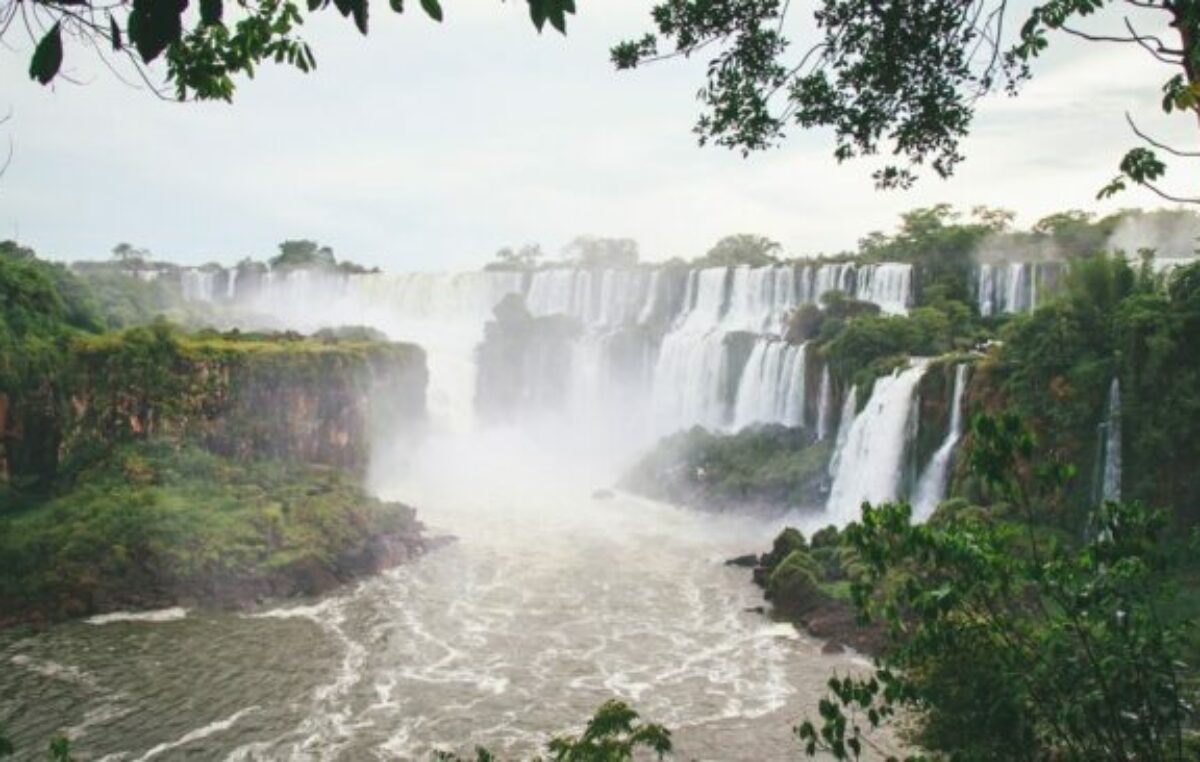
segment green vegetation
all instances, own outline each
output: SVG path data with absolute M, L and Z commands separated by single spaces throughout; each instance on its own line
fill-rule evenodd
M 739 266 L 746 265 L 754 267 L 776 264 L 779 260 L 777 254 L 781 248 L 780 244 L 766 237 L 750 234 L 737 234 L 726 236 L 720 240 L 704 255 L 694 260 L 692 264 L 698 267 Z
M 43 85 L 54 81 L 67 58 L 66 42 L 77 41 L 79 47 L 108 60 L 105 51 L 128 52 L 130 62 L 139 69 L 160 59 L 165 61 L 166 77 L 178 98 L 233 100 L 236 76 L 250 77 L 264 63 L 284 63 L 306 73 L 317 66 L 313 52 L 298 34 L 306 15 L 330 7 L 330 0 L 313 0 L 300 4 L 275 0 L 252 0 L 229 7 L 220 2 L 202 2 L 198 13 L 186 13 L 186 1 L 165 6 L 157 0 L 143 0 L 81 14 L 74 11 L 74 0 L 38 0 L 42 17 L 37 38 L 31 25 L 22 26 L 37 43 L 30 61 L 29 76 Z M 547 23 L 564 34 L 567 15 L 575 12 L 574 0 L 528 0 L 531 21 L 540 32 Z M 335 0 L 332 4 L 343 17 L 352 18 L 358 31 L 367 34 L 370 0 Z M 0 7 L 0 30 L 15 32 L 14 18 L 21 10 L 16 2 Z M 423 13 L 438 23 L 444 18 L 440 0 L 419 0 Z M 395 13 L 402 13 L 405 6 L 400 0 L 392 0 L 388 5 Z
M 259 597 L 317 591 L 419 549 L 419 533 L 410 508 L 379 503 L 357 487 L 353 477 L 365 466 L 370 427 L 379 419 L 415 424 L 423 413 L 424 361 L 418 347 L 387 343 L 365 328 L 333 329 L 310 339 L 295 334 L 185 333 L 161 320 L 119 331 L 100 332 L 116 323 L 97 304 L 94 274 L 77 277 L 63 267 L 38 260 L 31 251 L 7 243 L 0 250 L 0 552 L 0 625 L 39 616 L 50 619 L 122 607 L 165 605 L 182 598 L 243 604 Z M 141 281 L 112 271 L 123 289 Z M 371 395 L 377 385 L 390 385 L 386 394 Z
M 1195 758 L 1196 648 L 1186 637 L 1189 623 L 1173 598 L 1176 559 L 1162 516 L 1135 503 L 1106 503 L 1092 514 L 1087 537 L 1058 532 L 1043 521 L 1073 471 L 1040 448 L 1014 415 L 999 418 L 977 417 L 972 426 L 977 442 L 970 465 L 992 498 L 982 507 L 946 504 L 927 525 L 913 527 L 908 505 L 864 506 L 863 519 L 842 533 L 859 562 L 851 590 L 860 614 L 885 626 L 890 644 L 872 677 L 831 679 L 832 696 L 820 704 L 821 725 L 806 720 L 796 731 L 810 757 L 824 751 L 839 759 L 859 759 L 867 732 L 902 711 L 916 721 L 914 743 L 950 759 L 1182 760 Z
M 702 143 L 711 142 L 747 153 L 776 146 L 790 126 L 831 129 L 836 160 L 886 155 L 896 157 L 873 172 L 879 186 L 909 188 L 922 169 L 948 178 L 963 159 L 960 142 L 969 134 L 978 101 L 987 93 L 1016 93 L 1033 74 L 1032 67 L 1054 39 L 1065 35 L 1095 41 L 1137 44 L 1174 74 L 1154 91 L 1165 113 L 1178 113 L 1193 120 L 1200 111 L 1200 8 L 1190 0 L 1148 0 L 1131 3 L 1150 13 L 1123 22 L 1125 4 L 1100 0 L 1044 0 L 1027 9 L 1005 0 L 937 0 L 920 3 L 880 3 L 867 0 L 823 0 L 814 7 L 815 34 L 794 19 L 802 6 L 785 2 L 742 2 L 738 0 L 663 0 L 650 11 L 656 32 L 616 45 L 610 53 L 618 69 L 629 69 L 668 57 L 707 58 L 706 84 L 697 91 L 704 110 L 695 128 Z M 1127 114 L 1132 131 L 1141 143 L 1120 160 L 1120 174 L 1100 192 L 1107 196 L 1134 182 L 1169 200 L 1197 203 L 1200 199 L 1176 197 L 1158 186 L 1167 167 L 1157 154 L 1188 155 L 1141 132 Z M 792 44 L 795 28 L 811 38 L 803 45 Z
M 739 506 L 756 506 L 777 511 L 798 507 L 812 507 L 820 504 L 828 487 L 827 466 L 832 445 L 828 442 L 813 442 L 813 433 L 779 426 L 764 426 L 744 430 L 732 435 L 713 434 L 699 426 L 667 437 L 632 467 L 621 480 L 624 486 L 645 495 L 677 503 L 716 510 Z
M 530 243 L 517 248 L 506 246 L 499 249 L 494 256 L 494 261 L 488 263 L 484 266 L 484 270 L 495 271 L 505 271 L 512 270 L 519 271 L 535 269 L 545 258 L 540 244 Z
M 1146 266 L 1135 268 L 1122 258 L 1101 256 L 1076 261 L 1067 275 L 1062 295 L 1033 313 L 1013 318 L 1001 333 L 1003 345 L 982 367 L 984 374 L 976 386 L 986 393 L 989 410 L 1012 409 L 1026 420 L 1048 449 L 1078 466 L 1080 473 L 1057 512 L 1074 511 L 1061 519 L 1077 526 L 1081 507 L 1093 504 L 1097 450 L 1096 423 L 1102 418 L 1111 380 L 1120 381 L 1123 411 L 1122 421 L 1126 458 L 1125 497 L 1169 508 L 1182 525 L 1193 526 L 1200 520 L 1200 487 L 1192 470 L 1200 457 L 1200 265 L 1194 264 L 1157 276 Z
M 412 508 L 373 499 L 350 477 L 337 469 L 277 460 L 233 461 L 190 445 L 156 440 L 119 446 L 91 459 L 82 456 L 68 467 L 69 477 L 58 481 L 50 498 L 26 508 L 0 514 L 0 555 L 7 559 L 0 573 L 0 610 L 27 617 L 36 612 L 49 618 L 87 614 L 125 606 L 148 607 L 168 605 L 182 598 L 229 603 L 252 602 L 257 596 L 317 592 L 382 560 L 382 549 L 373 546 L 381 537 L 398 536 L 415 549 L 418 531 Z
M 635 240 L 627 238 L 612 238 L 589 236 L 577 236 L 563 248 L 563 262 L 569 265 L 589 269 L 621 269 L 635 267 L 639 260 L 639 247 Z

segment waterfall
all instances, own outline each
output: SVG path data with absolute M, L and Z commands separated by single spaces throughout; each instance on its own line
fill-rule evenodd
M 732 427 L 739 429 L 757 423 L 772 423 L 795 427 L 804 425 L 805 380 L 807 343 L 797 346 L 772 338 L 761 338 L 756 341 L 739 380 Z
M 916 387 L 925 371 L 927 361 L 915 359 L 908 368 L 894 371 L 891 376 L 877 379 L 872 394 L 863 410 L 854 418 L 845 441 L 838 449 L 837 466 L 826 510 L 829 521 L 840 526 L 859 519 L 862 502 L 881 503 L 897 499 L 902 482 L 904 455 L 909 443 L 911 414 L 914 403 Z
M 181 286 L 183 298 L 187 301 L 206 302 L 214 302 L 215 273 L 207 270 L 187 269 L 181 272 Z
M 968 365 L 960 362 L 955 369 L 955 378 L 951 399 L 949 427 L 945 438 L 926 467 L 917 484 L 912 502 L 914 522 L 923 522 L 929 518 L 940 502 L 944 499 L 950 467 L 955 448 L 963 433 L 962 400 L 965 390 Z
M 842 407 L 838 429 L 835 441 L 834 450 L 830 460 L 828 473 L 831 478 L 836 476 L 840 465 L 841 455 L 849 438 L 850 431 L 856 414 L 857 404 L 857 386 L 852 386 L 847 393 Z
M 1104 501 L 1119 501 L 1121 497 L 1122 457 L 1122 441 L 1121 400 L 1118 380 L 1114 378 L 1110 386 L 1108 398 L 1106 419 L 1102 425 L 1104 433 L 1104 459 L 1101 494 Z
M 831 380 L 828 365 L 823 365 L 818 396 L 817 427 L 816 435 L 818 440 L 823 440 L 827 438 L 829 431 L 829 417 L 831 413 L 832 401 L 832 393 Z
M 565 386 L 553 407 L 560 424 L 583 430 L 598 420 L 649 439 L 695 425 L 726 431 L 756 423 L 815 426 L 818 437 L 831 437 L 835 411 L 828 372 L 823 370 L 820 390 L 806 388 L 807 349 L 781 340 L 791 312 L 835 289 L 875 303 L 888 312 L 903 312 L 911 302 L 912 265 L 898 263 L 808 262 L 755 267 L 589 269 L 553 267 L 530 271 L 480 271 L 456 273 L 346 273 L 334 270 L 280 270 L 244 275 L 186 268 L 182 276 L 187 299 L 216 302 L 239 313 L 239 325 L 308 331 L 331 325 L 369 325 L 385 332 L 391 339 L 417 342 L 429 351 L 431 414 L 458 421 L 456 428 L 470 425 L 477 361 L 474 355 L 495 306 L 508 294 L 519 294 L 532 317 L 568 316 L 579 328 L 569 347 L 571 373 L 554 383 Z M 816 421 L 805 420 L 809 393 L 817 392 Z M 641 411 L 631 425 L 615 425 L 632 410 Z
M 911 291 L 912 265 L 891 263 L 862 266 L 858 271 L 856 288 L 853 295 L 859 300 L 871 302 L 880 306 L 885 313 L 902 314 L 907 312 Z
M 1053 293 L 1059 285 L 1060 277 L 1064 264 L 1057 262 L 1012 262 L 999 264 L 981 264 L 977 266 L 975 278 L 975 297 L 981 316 L 1025 313 L 1036 309 L 1045 292 Z

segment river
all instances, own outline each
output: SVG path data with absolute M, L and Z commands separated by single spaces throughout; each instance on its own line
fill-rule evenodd
M 375 487 L 381 494 L 416 504 L 432 534 L 453 534 L 457 539 L 412 563 L 319 600 L 295 601 L 249 613 L 174 610 L 61 624 L 39 634 L 14 629 L 0 634 L 0 717 L 30 759 L 41 755 L 46 739 L 65 731 L 81 760 L 221 759 L 320 760 L 425 759 L 435 747 L 467 753 L 480 743 L 509 758 L 540 751 L 551 734 L 576 731 L 599 703 L 615 695 L 674 730 L 679 759 L 757 760 L 795 758 L 800 750 L 790 731 L 802 713 L 813 713 L 830 671 L 864 665 L 857 657 L 821 655 L 820 644 L 750 609 L 763 603 L 746 570 L 723 566 L 724 558 L 766 547 L 778 524 L 701 514 L 625 495 L 599 500 L 591 494 L 605 476 L 588 466 L 570 467 L 514 432 L 436 437 L 406 467 L 376 468 Z

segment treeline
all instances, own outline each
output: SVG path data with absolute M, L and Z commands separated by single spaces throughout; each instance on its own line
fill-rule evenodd
M 978 205 L 964 213 L 945 203 L 903 213 L 895 232 L 872 231 L 860 239 L 854 250 L 794 255 L 785 254 L 782 244 L 762 234 L 744 233 L 725 235 L 703 254 L 689 259 L 676 256 L 652 262 L 641 261 L 639 245 L 634 239 L 593 236 L 577 236 L 553 257 L 538 243 L 501 247 L 484 269 L 492 270 L 527 270 L 548 267 L 612 268 L 688 266 L 693 267 L 746 266 L 756 267 L 797 262 L 900 262 L 913 264 L 935 291 L 926 297 L 930 301 L 944 299 L 969 300 L 975 267 L 979 262 L 1038 261 L 1066 261 L 1104 251 L 1122 251 L 1134 257 L 1148 251 L 1175 257 L 1194 253 L 1200 232 L 1200 215 L 1186 210 L 1147 211 L 1129 208 L 1102 217 L 1079 210 L 1057 212 L 1037 220 L 1026 230 L 1014 228 L 1015 212 Z

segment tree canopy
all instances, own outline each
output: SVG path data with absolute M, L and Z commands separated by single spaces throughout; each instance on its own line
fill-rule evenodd
M 628 238 L 610 238 L 590 236 L 577 236 L 565 246 L 562 253 L 565 262 L 584 268 L 620 268 L 631 267 L 637 264 L 639 259 L 639 249 L 636 241 Z
M 1100 43 L 1136 45 L 1175 71 L 1162 85 L 1162 110 L 1196 119 L 1200 109 L 1200 1 L 1183 0 L 1042 0 L 1023 18 L 1009 0 L 932 0 L 916 3 L 863 0 L 821 0 L 816 6 L 811 46 L 794 47 L 788 11 L 795 20 L 796 6 L 784 0 L 660 0 L 652 12 L 655 32 L 614 46 L 611 57 L 618 68 L 629 69 L 668 57 L 702 55 L 709 60 L 706 83 L 698 93 L 704 110 L 695 127 L 701 143 L 711 142 L 748 153 L 777 145 L 790 127 L 831 129 L 835 137 L 834 156 L 839 160 L 890 153 L 894 157 L 873 173 L 879 186 L 909 188 L 923 168 L 947 178 L 964 158 L 960 144 L 970 129 L 980 97 L 999 91 L 1015 94 L 1032 75 L 1031 65 L 1049 48 L 1051 35 L 1069 35 Z M 1133 133 L 1143 142 L 1120 160 L 1120 174 L 1099 192 L 1109 196 L 1133 181 L 1170 200 L 1200 202 L 1200 198 L 1178 197 L 1159 186 L 1167 167 L 1159 155 L 1196 158 L 1199 154 L 1168 146 L 1141 131 L 1127 114 Z M 1118 25 L 1124 29 L 1116 35 L 1092 31 Z
M 723 237 L 702 257 L 695 262 L 700 266 L 735 266 L 739 265 L 762 266 L 778 263 L 777 253 L 781 248 L 780 244 L 766 237 L 752 234 L 735 234 Z
M 0 35 L 22 29 L 37 41 L 29 66 L 29 76 L 44 85 L 56 80 L 68 55 L 67 44 L 72 43 L 71 55 L 88 48 L 105 58 L 125 59 L 147 83 L 159 90 L 145 66 L 160 60 L 165 61 L 166 80 L 177 98 L 232 100 L 238 76 L 252 77 L 259 66 L 268 62 L 285 63 L 307 73 L 317 65 L 314 53 L 298 33 L 307 16 L 332 6 L 344 17 L 350 18 L 363 35 L 369 28 L 370 0 L 244 0 L 227 4 L 220 0 L 200 0 L 192 13 L 187 0 L 0 0 Z M 565 34 L 567 15 L 575 13 L 575 0 L 527 0 L 532 23 L 540 32 L 546 24 Z M 428 18 L 441 23 L 444 15 L 440 0 L 418 0 Z M 404 13 L 405 0 L 387 0 L 391 11 Z

